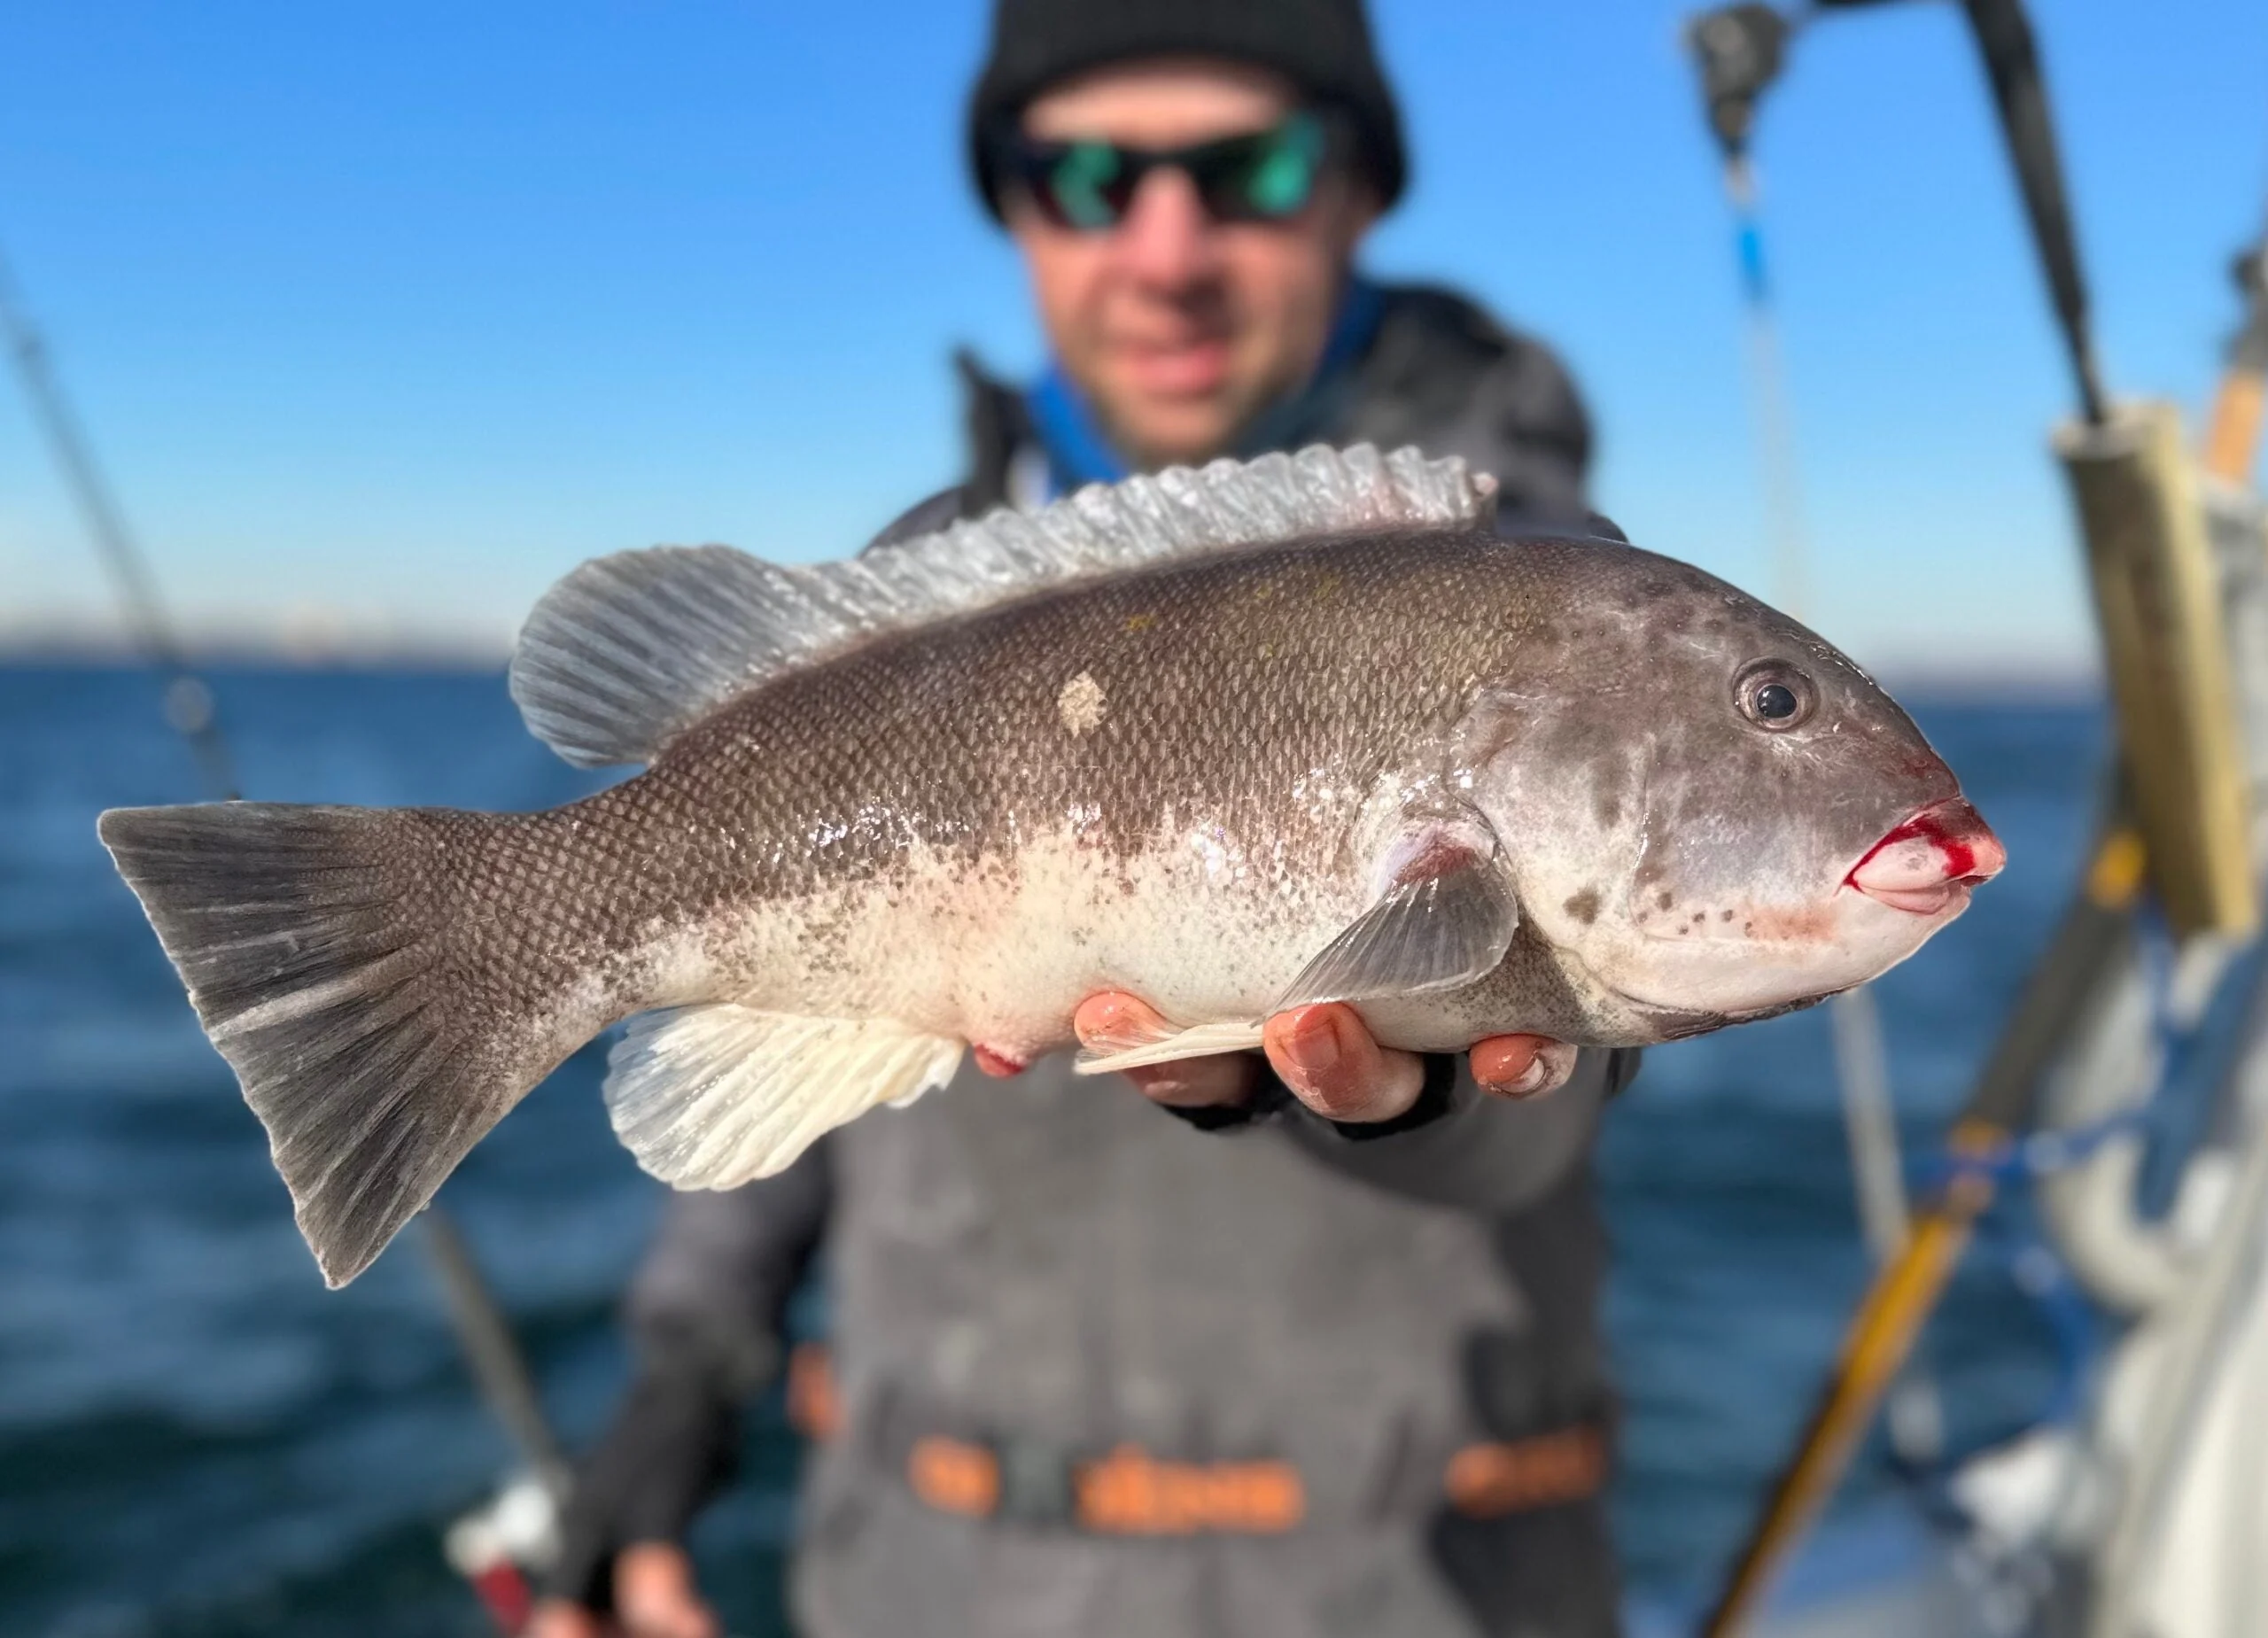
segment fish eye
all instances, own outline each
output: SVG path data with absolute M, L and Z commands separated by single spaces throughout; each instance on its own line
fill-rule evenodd
M 1816 705 L 1816 689 L 1810 678 L 1798 668 L 1784 662 L 1767 660 L 1748 666 L 1736 679 L 1734 693 L 1737 708 L 1753 725 L 1777 733 L 1797 727 L 1810 718 Z

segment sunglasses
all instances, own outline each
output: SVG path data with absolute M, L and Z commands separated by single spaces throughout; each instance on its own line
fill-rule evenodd
M 1318 113 L 1301 110 L 1266 129 L 1173 149 L 1148 150 L 1091 139 L 1059 142 L 1033 139 L 1012 126 L 995 132 L 992 145 L 996 173 L 1019 185 L 1051 223 L 1084 233 L 1107 231 L 1122 221 L 1146 175 L 1163 167 L 1178 170 L 1191 179 L 1208 215 L 1217 222 L 1270 222 L 1294 217 L 1310 203 L 1335 144 L 1332 127 Z

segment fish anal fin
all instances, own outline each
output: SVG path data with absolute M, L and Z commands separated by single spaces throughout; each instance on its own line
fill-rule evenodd
M 610 1054 L 605 1098 L 615 1131 L 646 1171 L 679 1189 L 727 1189 L 782 1170 L 823 1134 L 884 1102 L 901 1106 L 952 1077 L 965 1048 L 959 1040 L 920 1033 L 888 1020 L 840 1020 L 786 1015 L 721 1003 L 650 1013 L 634 1020 Z

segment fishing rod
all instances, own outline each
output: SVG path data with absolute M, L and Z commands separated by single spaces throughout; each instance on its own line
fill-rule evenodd
M 137 649 L 165 679 L 164 709 L 167 720 L 184 740 L 198 766 L 206 794 L 214 800 L 231 801 L 240 798 L 234 762 L 220 726 L 212 690 L 190 666 L 153 575 L 128 527 L 81 426 L 55 375 L 44 339 L 28 315 L 5 257 L 0 255 L 0 330 L 26 394 L 123 609 Z
M 165 717 L 192 753 L 208 798 L 227 803 L 242 799 L 236 766 L 210 686 L 190 664 L 151 566 L 129 528 L 74 408 L 62 388 L 44 338 L 31 317 L 4 255 L 0 255 L 0 331 L 31 407 L 120 600 L 136 650 L 165 679 Z M 423 1212 L 426 1239 L 454 1330 L 481 1396 L 555 1504 L 564 1498 L 570 1471 L 506 1316 L 450 1216 L 437 1204 Z M 516 1632 L 524 1620 L 526 1588 L 493 1577 L 475 1588 L 504 1632 Z
M 1901 1252 L 1883 1267 L 1848 1326 L 1833 1375 L 1700 1630 L 1709 1638 L 1731 1638 L 1759 1606 L 1777 1570 L 1826 1504 L 1952 1277 L 1997 1186 L 1989 1167 L 2032 1122 L 2041 1081 L 2062 1051 L 2072 1027 L 2104 1000 L 2132 957 L 2132 916 L 2147 883 L 2146 851 L 2119 782 L 2082 882 L 1947 1139 L 1955 1164 L 1950 1179 L 1915 1220 Z M 1984 66 L 2054 309 L 2085 429 L 2106 428 L 2110 414 L 2093 344 L 2086 291 L 2035 43 L 2020 0 L 1960 0 Z M 1728 154 L 1728 181 L 1747 182 L 1745 158 L 1758 98 L 1780 72 L 1792 33 L 1828 13 L 1886 0 L 1824 0 L 1793 20 L 1760 4 L 1736 5 L 1697 20 L 1689 34 L 1701 63 L 1712 127 Z M 1753 290 L 1763 290 L 1751 188 L 1735 191 L 1744 215 L 1743 252 Z

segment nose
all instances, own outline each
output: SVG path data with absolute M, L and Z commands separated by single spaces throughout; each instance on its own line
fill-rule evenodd
M 1170 167 L 1153 171 L 1140 181 L 1115 237 L 1116 247 L 1125 262 L 1145 283 L 1169 289 L 1186 288 L 1210 275 L 1216 260 L 1212 224 L 1192 180 L 1184 172 Z
M 1958 797 L 1924 809 L 1888 832 L 1847 875 L 1847 883 L 1857 890 L 1898 909 L 1933 915 L 1966 897 L 1967 890 L 1997 874 L 2006 863 L 2006 848 L 1969 803 Z

